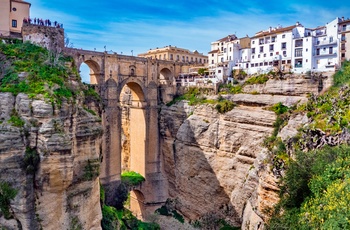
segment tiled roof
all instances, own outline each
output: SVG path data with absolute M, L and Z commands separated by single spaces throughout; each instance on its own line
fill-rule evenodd
M 285 32 L 290 31 L 296 27 L 298 26 L 294 25 L 292 26 L 284 27 L 275 29 L 270 31 L 261 31 L 257 33 L 256 34 L 253 38 L 263 37 L 264 36 L 276 34 Z
M 218 40 L 218 42 L 222 42 L 229 41 L 237 39 L 236 35 L 232 34 L 234 35 L 229 35 L 225 37 Z
M 216 53 L 220 52 L 218 48 L 217 50 L 213 50 L 207 53 L 209 54 Z

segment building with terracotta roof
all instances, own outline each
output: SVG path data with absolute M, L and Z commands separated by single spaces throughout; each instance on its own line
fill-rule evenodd
M 24 18 L 29 18 L 30 12 L 30 8 L 31 4 L 27 2 L 20 0 L 0 0 L 0 16 L 1 14 L 0 21 L 0 35 L 5 36 L 15 35 L 21 33 L 21 30 Z
M 346 19 L 343 17 L 342 17 L 339 23 L 338 29 L 339 33 L 338 37 L 340 41 L 340 56 L 339 54 L 340 63 L 342 63 L 347 60 L 348 62 L 350 59 L 350 18 Z
M 200 53 L 196 50 L 192 52 L 187 49 L 179 48 L 178 47 L 169 45 L 162 48 L 151 49 L 146 53 L 138 54 L 139 57 L 151 58 L 152 59 L 164 60 L 180 62 L 196 64 L 205 64 L 209 61 L 207 56 Z

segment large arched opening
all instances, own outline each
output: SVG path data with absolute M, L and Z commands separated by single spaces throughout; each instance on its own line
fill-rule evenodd
M 146 175 L 146 103 L 144 89 L 137 82 L 127 82 L 122 89 L 120 94 L 121 118 L 122 129 L 121 130 L 121 165 L 122 173 L 126 171 L 133 171 L 138 173 L 145 177 Z M 144 210 L 144 195 L 139 191 L 130 191 L 130 204 L 128 208 L 139 218 L 142 218 L 142 214 Z
M 79 71 L 83 82 L 89 84 L 94 84 L 92 85 L 98 84 L 98 79 L 100 75 L 100 67 L 97 62 L 96 62 L 92 60 L 87 60 L 80 64 Z

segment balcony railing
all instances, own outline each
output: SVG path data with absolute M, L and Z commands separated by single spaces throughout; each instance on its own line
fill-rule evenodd
M 316 45 L 317 46 L 321 46 L 328 45 L 337 44 L 337 40 L 331 40 L 333 41 L 327 40 L 325 41 L 318 41 Z
M 295 68 L 302 68 L 302 64 L 295 64 Z

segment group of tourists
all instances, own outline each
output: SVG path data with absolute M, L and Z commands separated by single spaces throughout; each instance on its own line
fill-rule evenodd
M 47 26 L 59 28 L 63 28 L 63 24 L 58 23 L 57 21 L 51 22 L 51 20 L 47 19 L 45 20 L 37 18 L 32 19 L 30 18 L 25 18 L 24 17 L 23 22 L 26 23 L 37 25 Z

